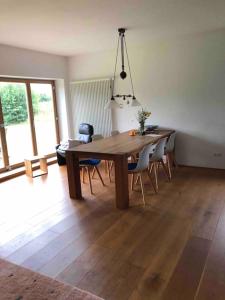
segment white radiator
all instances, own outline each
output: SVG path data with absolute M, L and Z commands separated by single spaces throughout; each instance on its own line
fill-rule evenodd
M 73 129 L 75 133 L 75 138 L 79 137 L 78 136 L 78 132 L 80 123 L 88 123 L 94 126 L 94 134 L 101 134 L 105 137 L 110 135 L 112 129 L 112 125 L 111 110 L 104 109 L 105 104 L 107 103 L 110 98 L 111 93 L 110 89 L 111 79 L 101 79 L 97 80 L 82 81 L 72 82 L 70 87 L 71 89 L 71 107 L 72 123 Z

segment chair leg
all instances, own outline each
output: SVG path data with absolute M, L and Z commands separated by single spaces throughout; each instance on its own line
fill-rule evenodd
M 155 162 L 154 161 L 153 166 L 155 178 L 155 186 L 158 193 L 158 188 L 159 190 L 158 185 L 158 178 L 157 167 L 157 163 Z
M 107 161 L 108 174 L 109 176 L 110 184 L 112 181 L 111 176 L 111 172 L 112 166 L 111 168 L 112 163 L 109 162 L 111 161 Z
M 154 163 L 150 163 L 149 170 L 150 175 L 152 172 L 152 168 L 153 170 Z
M 114 162 L 112 161 L 111 160 L 110 167 L 110 172 L 113 168 Z
M 106 160 L 104 161 L 105 167 L 105 172 L 107 175 L 108 171 L 108 161 Z
M 97 166 L 95 166 L 95 168 L 101 181 L 103 186 L 105 186 L 104 182 L 101 175 L 99 170 Z
M 135 154 L 131 154 L 131 160 L 132 162 L 136 162 L 136 158 Z
M 162 164 L 164 172 L 168 180 L 170 181 L 170 179 L 169 175 L 167 171 L 167 169 L 164 163 L 163 159 L 161 159 L 160 162 Z
M 91 178 L 94 179 L 95 172 L 95 168 L 93 168 L 92 174 Z
M 85 173 L 85 168 L 82 168 L 82 181 L 84 185 L 85 181 L 85 176 L 84 171 Z
M 160 162 L 157 162 L 157 176 L 159 173 Z
M 137 173 L 137 179 L 136 177 L 135 185 L 137 185 L 139 181 L 140 177 L 139 173 L 138 175 Z
M 150 171 L 147 170 L 147 174 L 150 180 L 150 182 L 153 188 L 155 193 L 157 193 L 157 190 L 155 186 L 152 181 L 151 174 L 150 176 Z
M 171 168 L 170 156 L 168 152 L 166 155 L 166 157 L 167 167 L 170 180 L 171 180 L 172 177 Z
M 177 161 L 176 160 L 174 151 L 172 152 L 169 153 L 169 154 L 171 157 L 172 163 L 173 161 L 173 165 L 176 169 L 178 166 Z
M 92 184 L 91 180 L 90 171 L 89 167 L 86 167 L 86 168 L 88 174 L 89 182 L 91 193 L 92 195 L 93 193 Z
M 134 174 L 132 172 L 131 183 L 131 189 L 133 192 L 134 188 Z
M 142 193 L 143 201 L 144 206 L 145 206 L 145 202 L 144 191 L 142 177 L 142 173 L 140 173 L 140 181 Z

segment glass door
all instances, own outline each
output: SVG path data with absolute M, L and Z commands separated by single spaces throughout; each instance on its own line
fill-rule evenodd
M 32 141 L 31 136 L 29 116 L 28 109 L 27 100 L 26 83 L 8 82 L 0 82 L 0 95 L 1 101 L 2 119 L 1 129 L 3 132 L 1 135 L 1 140 L 3 135 L 2 144 L 6 143 L 7 153 L 8 159 L 8 166 L 4 167 L 12 166 L 17 164 L 23 162 L 25 157 L 33 155 Z M 1 149 L 5 147 L 2 145 Z M 4 153 L 2 152 L 3 157 Z
M 35 155 L 46 155 L 49 157 L 56 156 L 55 147 L 59 142 L 59 132 L 54 81 L 25 79 L 3 78 L 0 77 L 0 172 L 21 166 L 23 166 L 24 158 Z
M 30 85 L 31 91 L 33 112 L 34 118 L 34 124 L 36 135 L 37 146 L 37 150 L 39 155 L 44 154 L 50 154 L 55 153 L 55 147 L 58 141 L 57 134 L 57 119 L 54 102 L 53 91 L 53 85 L 49 83 L 31 83 Z
M 4 168 L 3 153 L 2 145 L 1 138 L 1 133 L 0 135 L 0 169 L 3 169 Z

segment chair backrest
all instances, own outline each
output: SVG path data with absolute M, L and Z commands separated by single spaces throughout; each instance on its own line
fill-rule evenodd
M 79 140 L 83 142 L 84 143 L 88 143 L 92 141 L 92 136 L 94 132 L 94 129 L 92 125 L 85 123 L 81 123 L 79 127 Z
M 161 139 L 160 139 L 156 145 L 154 152 L 153 151 L 151 158 L 150 156 L 150 161 L 155 161 L 163 159 L 164 152 L 166 143 L 167 142 L 167 138 L 166 137 Z
M 147 169 L 149 164 L 149 158 L 150 152 L 151 154 L 154 150 L 156 146 L 157 145 L 150 144 L 146 146 L 141 150 L 140 154 L 139 152 L 139 157 L 137 165 L 135 169 L 135 171 L 141 171 Z
M 175 132 L 171 134 L 168 139 L 165 147 L 165 153 L 172 152 L 174 150 L 175 144 L 175 140 L 176 132 Z
M 99 134 L 96 134 L 92 136 L 92 141 L 101 140 L 99 139 L 104 139 L 103 135 Z
M 118 130 L 114 130 L 112 131 L 111 132 L 111 136 L 114 136 L 119 134 L 120 132 Z

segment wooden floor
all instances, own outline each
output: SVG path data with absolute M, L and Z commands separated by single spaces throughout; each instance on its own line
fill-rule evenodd
M 106 299 L 153 300 L 159 299 L 174 300 L 221 300 L 225 298 L 225 171 L 190 168 L 177 168 L 171 183 L 167 182 L 161 173 L 159 185 L 161 191 L 155 196 L 146 178 L 145 186 L 147 206 L 142 206 L 142 199 L 139 185 L 131 195 L 131 208 L 123 212 L 114 208 L 114 184 L 104 177 L 107 185 L 104 189 L 98 179 L 92 181 L 96 196 L 90 196 L 88 184 L 82 185 L 86 201 L 72 201 L 68 195 L 66 168 L 55 165 L 49 167 L 49 174 L 32 180 L 23 176 L 4 183 L 0 184 L 0 256 L 18 264 L 89 291 Z

